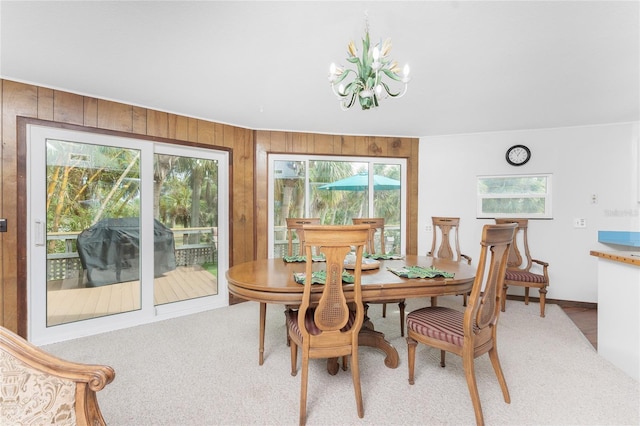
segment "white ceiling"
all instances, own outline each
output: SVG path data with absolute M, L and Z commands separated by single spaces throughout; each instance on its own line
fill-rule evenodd
M 0 77 L 248 128 L 342 134 L 394 136 L 419 136 L 585 125 L 640 120 L 639 1 L 398 1 L 344 2 L 196 1 L 35 2 L 3 0 L 0 4 Z M 410 63 L 412 80 L 407 94 L 399 99 L 386 99 L 378 110 L 341 110 L 327 80 L 329 63 L 346 64 L 346 45 L 352 39 L 360 49 L 367 11 L 372 40 L 392 38 L 391 57 L 401 64 Z

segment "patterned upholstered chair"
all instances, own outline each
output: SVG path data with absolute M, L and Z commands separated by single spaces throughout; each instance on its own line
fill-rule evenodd
M 0 327 L 0 425 L 43 425 L 47 424 L 88 425 L 106 425 L 98 405 L 96 394 L 114 379 L 115 373 L 113 369 L 107 366 L 82 364 L 66 361 L 48 354 L 7 329 Z
M 353 218 L 352 220 L 354 225 L 360 225 L 365 224 L 371 226 L 369 238 L 366 248 L 366 252 L 373 254 L 387 254 L 385 250 L 385 236 L 384 232 L 385 220 L 384 218 Z M 404 336 L 405 306 L 405 299 L 396 299 L 380 302 L 374 302 L 382 304 L 382 317 L 386 319 L 386 307 L 387 303 L 397 303 L 399 307 L 399 312 L 401 336 Z M 378 250 L 375 242 L 377 233 L 379 235 L 378 239 L 380 242 Z
M 314 248 L 325 255 L 326 262 L 315 262 L 321 270 L 315 271 L 314 262 L 306 262 L 303 296 L 299 309 L 286 312 L 287 327 L 291 343 L 291 373 L 294 377 L 297 373 L 297 350 L 299 346 L 302 352 L 300 406 L 300 425 L 306 422 L 306 407 L 309 360 L 313 358 L 337 358 L 351 356 L 351 369 L 358 414 L 361 419 L 364 414 L 359 372 L 358 351 L 359 332 L 364 320 L 364 310 L 361 291 L 361 277 L 362 255 L 368 239 L 369 229 L 368 225 L 339 226 L 305 226 L 305 253 L 309 258 Z M 353 285 L 343 286 L 344 259 L 353 247 L 356 251 L 356 261 L 353 273 Z M 320 295 L 312 287 L 318 288 L 312 278 L 320 273 L 325 272 Z M 353 294 L 353 300 L 346 301 L 345 288 L 349 288 L 349 292 Z M 343 368 L 347 367 L 343 360 Z
M 415 356 L 417 344 L 421 343 L 441 350 L 441 367 L 445 366 L 445 351 L 461 356 L 466 379 L 475 413 L 476 424 L 483 425 L 483 416 L 478 391 L 474 366 L 475 358 L 488 353 L 502 391 L 505 402 L 510 404 L 510 398 L 506 382 L 500 364 L 498 356 L 496 334 L 500 309 L 500 302 L 507 263 L 508 252 L 512 243 L 516 224 L 484 225 L 482 234 L 480 258 L 468 304 L 464 311 L 438 306 L 425 307 L 409 313 L 407 317 L 407 331 L 409 383 L 414 385 Z M 429 381 L 425 378 L 427 385 Z
M 525 295 L 524 300 L 527 305 L 529 304 L 529 287 L 537 288 L 539 292 L 540 302 L 540 316 L 545 318 L 545 308 L 547 288 L 549 284 L 548 269 L 549 263 L 532 258 L 529 250 L 528 241 L 528 219 L 513 219 L 501 218 L 496 220 L 497 224 L 512 223 L 517 224 L 517 230 L 510 253 L 504 286 L 502 301 L 502 311 L 505 312 L 507 290 L 509 286 L 517 286 L 524 287 Z M 534 265 L 542 268 L 541 273 L 531 272 Z

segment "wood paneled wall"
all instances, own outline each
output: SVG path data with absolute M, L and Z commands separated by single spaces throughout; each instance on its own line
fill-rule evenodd
M 187 117 L 7 80 L 0 80 L 0 217 L 8 219 L 8 232 L 0 234 L 0 325 L 26 336 L 26 277 L 18 265 L 26 265 L 26 246 L 17 250 L 20 232 L 26 235 L 26 229 L 18 229 L 18 178 L 24 179 L 18 169 L 18 117 L 23 117 L 137 135 L 143 138 L 172 143 L 200 144 L 231 151 L 230 250 L 230 264 L 267 257 L 267 158 L 270 153 L 299 153 L 353 156 L 357 155 L 406 158 L 408 166 L 407 235 L 407 254 L 415 254 L 417 250 L 418 172 L 418 138 L 340 136 L 286 132 L 256 131 Z
M 0 79 L 0 133 L 1 137 L 0 166 L 0 217 L 8 219 L 8 232 L 0 234 L 0 325 L 26 336 L 26 277 L 18 275 L 20 261 L 26 263 L 26 248 L 22 247 L 17 250 L 20 232 L 26 233 L 26 229 L 18 229 L 17 221 L 18 213 L 18 117 L 23 117 L 132 134 L 148 139 L 172 143 L 182 142 L 228 149 L 231 153 L 231 165 L 230 260 L 235 263 L 252 260 L 254 256 L 254 153 L 253 131 L 246 129 L 89 97 L 11 81 Z
M 347 136 L 271 131 L 255 131 L 256 151 L 256 166 L 255 170 L 256 184 L 256 198 L 255 202 L 256 212 L 256 258 L 268 258 L 268 227 L 267 223 L 269 204 L 267 199 L 268 189 L 268 181 L 267 170 L 269 154 L 280 154 L 284 153 L 379 157 L 407 158 L 407 166 L 408 195 L 407 204 L 407 254 L 417 254 L 417 239 L 418 231 L 417 227 L 418 207 L 418 154 L 419 138 L 409 138 Z

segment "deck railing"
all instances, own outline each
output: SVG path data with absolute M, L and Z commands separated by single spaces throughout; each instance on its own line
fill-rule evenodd
M 400 254 L 400 225 L 385 225 L 385 238 L 386 236 L 385 247 L 387 253 Z M 287 230 L 286 226 L 274 226 L 274 233 L 275 237 L 274 246 L 274 258 L 285 257 L 288 253 L 288 249 Z M 299 241 L 294 240 L 292 247 L 292 252 L 295 254 L 299 253 Z M 378 238 L 376 245 L 379 245 L 379 236 L 377 235 L 373 238 Z
M 198 265 L 208 262 L 215 263 L 217 258 L 217 231 L 217 227 L 197 227 L 193 228 L 175 228 L 171 229 L 174 235 L 176 266 Z M 47 234 L 47 246 L 51 252 L 47 254 L 47 280 L 56 280 L 72 278 L 78 278 L 84 271 L 77 250 L 77 237 L 80 232 L 56 232 Z

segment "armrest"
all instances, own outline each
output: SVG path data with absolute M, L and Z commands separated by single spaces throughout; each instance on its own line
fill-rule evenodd
M 546 262 L 540 260 L 534 259 L 532 259 L 532 262 L 540 265 L 546 268 L 549 264 Z
M 468 265 L 471 265 L 472 259 L 470 256 L 463 254 L 461 254 L 461 258 L 463 258 L 467 261 Z
M 82 382 L 87 383 L 89 389 L 95 392 L 101 390 L 115 378 L 115 372 L 111 367 L 103 365 L 93 365 L 64 360 L 46 352 L 20 337 L 6 328 L 0 327 L 0 351 L 3 351 L 16 358 L 35 370 L 76 382 Z
M 539 265 L 543 267 L 543 274 L 547 282 L 549 281 L 548 272 L 548 263 L 540 260 L 534 259 L 532 259 L 532 263 L 538 264 Z

